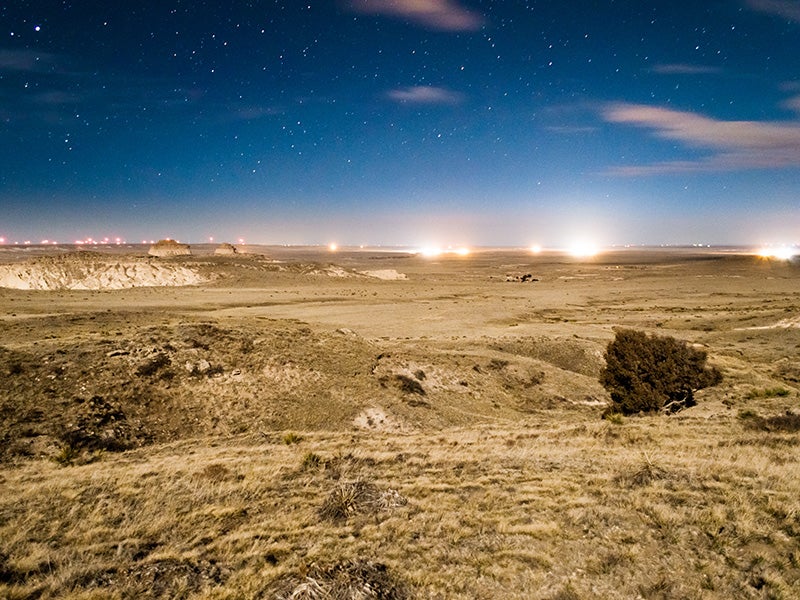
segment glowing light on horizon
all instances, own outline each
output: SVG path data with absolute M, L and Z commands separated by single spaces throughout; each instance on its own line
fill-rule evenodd
M 445 249 L 438 246 L 425 246 L 412 251 L 415 254 L 417 254 L 427 258 L 433 258 L 449 254 L 463 257 L 471 255 L 471 249 L 465 246 L 454 248 L 450 245 Z
M 530 247 L 530 252 L 534 254 L 538 254 L 542 252 L 542 247 L 539 245 L 534 245 Z
M 800 248 L 787 246 L 783 246 L 778 248 L 765 247 L 760 249 L 758 252 L 758 256 L 767 259 L 790 260 L 796 256 L 800 256 Z
M 338 245 L 335 243 L 330 243 L 328 246 L 329 251 L 332 252 L 336 252 L 338 249 Z
M 438 247 L 423 247 L 418 251 L 422 256 L 430 258 L 440 256 L 442 253 L 442 249 Z
M 590 242 L 581 241 L 583 242 L 577 242 L 569 247 L 568 251 L 570 255 L 576 258 L 588 258 L 596 256 L 600 251 L 597 246 Z

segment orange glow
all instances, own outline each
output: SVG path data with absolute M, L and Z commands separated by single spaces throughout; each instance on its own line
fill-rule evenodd
M 796 247 L 783 246 L 778 248 L 773 248 L 767 247 L 761 248 L 758 252 L 758 256 L 766 259 L 789 260 L 796 256 L 800 255 L 800 250 Z
M 581 241 L 574 244 L 568 249 L 569 254 L 576 258 L 587 258 L 595 256 L 599 253 L 599 248 L 590 242 Z

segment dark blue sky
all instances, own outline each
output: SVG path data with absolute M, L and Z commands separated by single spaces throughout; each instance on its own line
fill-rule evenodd
M 800 0 L 623 1 L 333 0 L 228 2 L 172 1 L 118 3 L 17 1 L 0 5 L 0 235 L 8 241 L 119 236 L 132 241 L 170 236 L 189 241 L 235 239 L 266 243 L 565 245 L 586 236 L 596 243 L 796 243 L 800 235 Z

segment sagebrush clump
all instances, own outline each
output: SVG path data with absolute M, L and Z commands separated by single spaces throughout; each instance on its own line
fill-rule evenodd
M 611 395 L 611 404 L 604 415 L 619 413 L 627 415 L 643 412 L 650 413 L 662 411 L 672 413 L 695 405 L 694 392 L 700 389 L 718 384 L 723 378 L 719 370 L 706 365 L 707 355 L 704 351 L 691 347 L 687 343 L 668 336 L 649 335 L 640 331 L 623 329 L 617 331 L 615 339 L 608 345 L 605 355 L 606 364 L 600 375 L 600 382 Z

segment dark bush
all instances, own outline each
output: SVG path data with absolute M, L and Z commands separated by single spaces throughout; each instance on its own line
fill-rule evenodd
M 64 445 L 67 456 L 74 451 L 85 450 L 94 451 L 98 450 L 121 451 L 139 445 L 142 433 L 141 428 L 131 425 L 120 405 L 107 401 L 98 395 L 87 400 L 78 397 L 67 411 L 68 421 L 58 436 Z
M 605 355 L 606 364 L 600 375 L 600 382 L 610 394 L 612 403 L 605 414 L 621 413 L 627 415 L 643 412 L 649 413 L 661 411 L 672 413 L 695 405 L 694 391 L 717 384 L 723 379 L 719 370 L 706 365 L 706 352 L 691 347 L 684 342 L 668 336 L 656 336 L 633 330 L 618 330 L 615 339 L 609 343 Z

